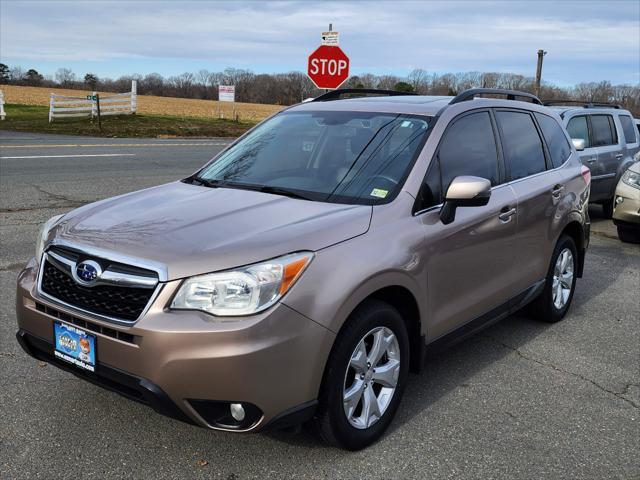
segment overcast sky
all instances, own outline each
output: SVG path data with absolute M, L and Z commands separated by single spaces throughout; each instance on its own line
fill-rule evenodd
M 494 2 L 370 1 L 316 2 L 306 1 L 248 2 L 197 1 L 77 2 L 0 0 L 0 62 L 53 74 L 59 67 L 68 67 L 81 76 L 90 71 L 102 76 L 157 72 L 165 76 L 204 69 L 215 71 L 228 67 L 245 68 L 258 72 L 305 71 L 307 56 L 320 44 L 320 33 L 331 21 L 340 35 L 340 45 L 351 60 L 351 75 L 366 72 L 405 75 L 416 66 L 430 72 L 489 71 L 514 72 L 533 77 L 535 72 L 536 52 L 540 47 L 548 51 L 544 64 L 543 79 L 563 86 L 585 81 L 609 80 L 613 83 L 640 84 L 640 0 Z

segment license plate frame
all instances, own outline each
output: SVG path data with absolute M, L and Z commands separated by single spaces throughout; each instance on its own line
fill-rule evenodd
M 54 321 L 53 329 L 54 343 L 54 356 L 81 369 L 95 373 L 97 354 L 97 336 L 73 325 L 58 321 Z

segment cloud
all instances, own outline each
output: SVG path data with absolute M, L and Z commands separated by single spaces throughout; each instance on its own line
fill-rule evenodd
M 72 62 L 76 64 L 100 62 L 118 72 L 118 65 L 138 61 L 148 69 L 178 68 L 175 59 L 182 59 L 185 65 L 241 66 L 262 71 L 276 71 L 305 68 L 306 57 L 319 43 L 320 32 L 332 22 L 341 35 L 341 44 L 352 60 L 352 71 L 405 74 L 414 66 L 431 71 L 514 71 L 529 75 L 533 73 L 537 48 L 543 48 L 549 52 L 545 60 L 545 73 L 551 73 L 556 81 L 569 82 L 607 79 L 617 83 L 640 83 L 640 2 L 630 1 L 590 2 L 362 2 L 171 2 L 71 2 L 3 1 L 0 24 L 0 57 L 5 63 L 44 64 Z

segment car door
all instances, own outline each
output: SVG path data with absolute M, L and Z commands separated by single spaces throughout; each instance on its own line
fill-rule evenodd
M 618 167 L 623 157 L 622 149 L 619 143 L 619 137 L 612 114 L 590 114 L 592 145 L 597 149 L 597 168 L 592 170 L 591 180 L 592 184 L 590 201 L 595 202 L 611 200 L 614 192 Z
M 600 174 L 598 160 L 598 151 L 591 143 L 591 137 L 589 121 L 587 115 L 579 115 L 571 117 L 568 121 L 566 128 L 571 139 L 581 139 L 585 141 L 585 149 L 578 152 L 581 162 L 591 170 L 592 176 Z
M 424 208 L 418 215 L 425 229 L 425 240 L 423 251 L 427 267 L 427 297 L 430 339 L 435 339 L 501 306 L 514 294 L 513 283 L 518 274 L 513 268 L 516 200 L 513 190 L 507 185 L 502 184 L 503 170 L 496 142 L 495 125 L 488 109 L 460 115 L 448 125 L 428 170 L 423 187 Z M 455 220 L 446 226 L 440 221 L 439 214 L 447 187 L 454 178 L 463 175 L 471 175 L 489 179 L 493 185 L 490 200 L 486 206 L 457 208 Z

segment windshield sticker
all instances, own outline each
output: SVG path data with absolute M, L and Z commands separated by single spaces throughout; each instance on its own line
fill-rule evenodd
M 313 151 L 313 148 L 315 144 L 315 142 L 311 141 L 303 141 L 302 150 L 305 152 L 309 152 Z
M 405 127 L 404 128 L 408 127 L 412 125 L 412 122 L 408 120 L 406 120 L 402 122 L 401 127 Z
M 388 192 L 388 190 L 374 188 L 370 194 L 370 196 L 376 197 L 379 198 L 384 198 L 387 196 Z

